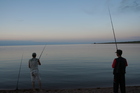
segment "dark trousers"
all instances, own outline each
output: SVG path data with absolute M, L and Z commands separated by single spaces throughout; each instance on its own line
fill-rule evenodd
M 113 89 L 114 93 L 118 93 L 119 85 L 120 87 L 120 89 L 121 93 L 126 93 L 125 84 L 125 74 L 114 74 L 114 78 Z

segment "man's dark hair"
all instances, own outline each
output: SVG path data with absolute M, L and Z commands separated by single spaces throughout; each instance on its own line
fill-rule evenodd
M 121 56 L 122 54 L 122 50 L 118 49 L 116 52 L 117 54 Z
M 32 53 L 32 57 L 35 58 L 36 57 L 36 53 Z

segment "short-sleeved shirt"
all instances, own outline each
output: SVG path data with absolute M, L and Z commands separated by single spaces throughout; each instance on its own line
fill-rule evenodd
M 40 59 L 34 58 L 33 58 L 29 60 L 30 68 L 31 71 L 35 70 L 39 70 L 38 69 L 39 62 L 38 64 L 39 60 Z

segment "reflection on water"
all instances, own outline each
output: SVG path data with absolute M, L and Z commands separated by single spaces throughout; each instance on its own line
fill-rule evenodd
M 115 51 L 115 46 L 112 44 L 85 44 L 81 45 L 76 44 L 78 45 L 47 45 L 47 46 L 41 58 L 41 63 L 43 64 L 39 67 L 42 81 L 43 85 L 43 88 L 66 88 L 97 87 L 105 87 L 112 86 L 112 80 L 113 78 L 111 65 L 114 58 L 116 58 Z M 18 72 L 22 54 L 23 54 L 23 60 L 19 84 L 19 88 L 31 88 L 30 73 L 29 75 L 28 61 L 31 57 L 32 52 L 36 52 L 39 56 L 44 46 L 42 45 L 34 45 L 30 46 L 0 46 L 0 72 L 1 74 L 0 79 L 1 79 L 0 83 L 4 85 L 0 85 L 0 89 L 14 89 L 16 86 Z M 128 64 L 126 78 L 126 84 L 129 85 L 140 85 L 140 79 L 139 81 L 140 75 L 138 71 L 140 71 L 139 64 L 140 66 L 140 61 L 139 57 L 140 53 L 140 49 L 139 44 L 121 44 L 120 43 L 119 48 L 123 50 L 123 56 L 128 60 Z

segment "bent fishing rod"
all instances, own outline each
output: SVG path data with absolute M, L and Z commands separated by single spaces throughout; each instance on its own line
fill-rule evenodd
M 20 64 L 19 71 L 17 81 L 16 90 L 18 90 L 18 86 L 20 75 L 22 62 L 23 58 L 23 53 L 22 55 Z
M 113 24 L 112 17 L 110 12 L 109 5 L 108 6 L 108 10 L 110 18 L 110 20 L 111 24 L 114 37 L 115 44 L 116 46 L 116 50 L 118 50 L 117 42 L 116 39 L 115 32 Z
M 40 59 L 45 49 L 47 44 L 46 44 L 43 49 L 39 57 L 39 59 Z

